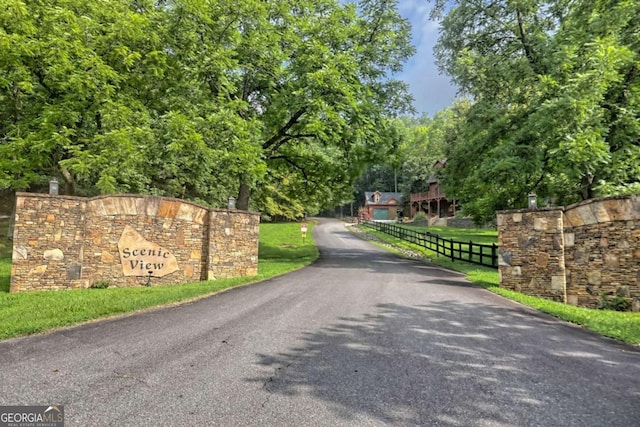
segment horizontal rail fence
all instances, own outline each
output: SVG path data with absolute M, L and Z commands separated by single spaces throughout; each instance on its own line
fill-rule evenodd
M 430 250 L 451 259 L 453 261 L 458 260 L 494 268 L 498 269 L 498 246 L 494 244 L 489 245 L 470 242 L 462 242 L 451 239 L 445 239 L 436 234 L 428 232 L 421 232 L 409 229 L 392 224 L 366 220 L 362 220 L 360 223 L 381 232 L 417 245 Z

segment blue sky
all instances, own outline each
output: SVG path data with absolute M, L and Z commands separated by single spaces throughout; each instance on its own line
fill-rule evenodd
M 410 21 L 412 28 L 412 40 L 417 52 L 405 65 L 404 70 L 395 77 L 408 83 L 411 93 L 415 99 L 414 106 L 418 114 L 425 113 L 432 117 L 438 111 L 451 105 L 456 95 L 456 88 L 452 85 L 448 76 L 440 74 L 435 64 L 435 59 L 433 55 L 433 47 L 438 37 L 438 24 L 429 19 L 431 3 L 426 0 L 398 0 L 398 9 L 401 15 Z

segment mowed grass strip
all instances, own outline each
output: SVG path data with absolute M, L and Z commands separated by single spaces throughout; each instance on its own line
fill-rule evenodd
M 404 228 L 421 232 L 429 232 L 433 234 L 437 234 L 442 238 L 463 242 L 467 242 L 471 241 L 475 244 L 497 244 L 497 240 L 498 234 L 497 230 L 480 228 L 474 229 L 453 228 L 445 227 L 437 227 L 413 226 L 405 224 L 398 224 Z
M 225 289 L 270 278 L 302 267 L 311 263 L 319 256 L 311 234 L 313 224 L 309 223 L 309 229 L 304 244 L 301 239 L 300 224 L 294 223 L 280 223 L 278 224 L 261 224 L 259 244 L 259 274 L 255 276 L 176 285 L 129 288 L 87 289 L 82 290 L 29 292 L 13 294 L 8 294 L 11 265 L 11 243 L 5 238 L 6 228 L 0 238 L 3 244 L 0 258 L 0 339 L 42 332 L 59 327 L 67 326 L 94 319 L 102 318 L 136 311 L 151 307 L 172 304 L 212 294 Z
M 453 257 L 482 265 L 491 266 L 493 256 L 497 254 L 497 229 L 472 229 L 437 227 L 415 226 L 408 224 L 385 224 L 378 227 L 369 227 L 375 229 L 388 228 L 389 234 L 396 236 L 401 239 L 409 241 L 430 251 L 439 252 L 441 256 Z
M 640 312 L 620 312 L 608 310 L 598 310 L 572 306 L 536 297 L 526 295 L 499 287 L 499 274 L 497 270 L 459 261 L 452 261 L 434 252 L 369 228 L 364 228 L 366 232 L 393 246 L 406 249 L 423 254 L 427 258 L 436 265 L 466 274 L 469 281 L 484 287 L 492 292 L 554 316 L 565 321 L 580 325 L 601 335 L 613 338 L 635 345 L 640 345 Z M 478 230 L 470 229 L 466 239 L 475 241 Z M 465 237 L 464 229 L 456 229 L 455 234 L 464 241 Z M 435 227 L 429 227 L 431 231 Z

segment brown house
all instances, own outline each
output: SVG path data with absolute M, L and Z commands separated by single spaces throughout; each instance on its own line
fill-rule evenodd
M 402 210 L 401 201 L 402 193 L 396 192 L 384 192 L 376 191 L 374 192 L 365 192 L 365 204 L 359 213 L 359 217 L 363 219 L 384 220 L 395 220 L 398 216 L 398 212 Z
M 424 212 L 428 218 L 442 218 L 453 217 L 459 209 L 455 200 L 448 200 L 445 194 L 440 188 L 436 176 L 432 175 L 428 180 L 428 191 L 421 193 L 414 193 L 410 194 L 410 209 L 412 218 L 419 212 Z M 438 169 L 446 166 L 446 160 L 439 160 L 433 165 L 433 169 Z

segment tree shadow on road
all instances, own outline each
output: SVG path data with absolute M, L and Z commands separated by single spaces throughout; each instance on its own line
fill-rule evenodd
M 635 425 L 640 416 L 640 352 L 628 346 L 596 337 L 588 332 L 544 316 L 532 316 L 529 309 L 517 307 L 509 308 L 451 301 L 442 301 L 419 306 L 379 304 L 371 314 L 341 319 L 337 324 L 302 335 L 303 345 L 278 354 L 259 354 L 260 365 L 271 368 L 270 375 L 247 379 L 261 384 L 271 394 L 291 397 L 301 395 L 321 400 L 348 425 L 375 424 L 391 425 L 492 426 L 614 425 L 619 426 Z

